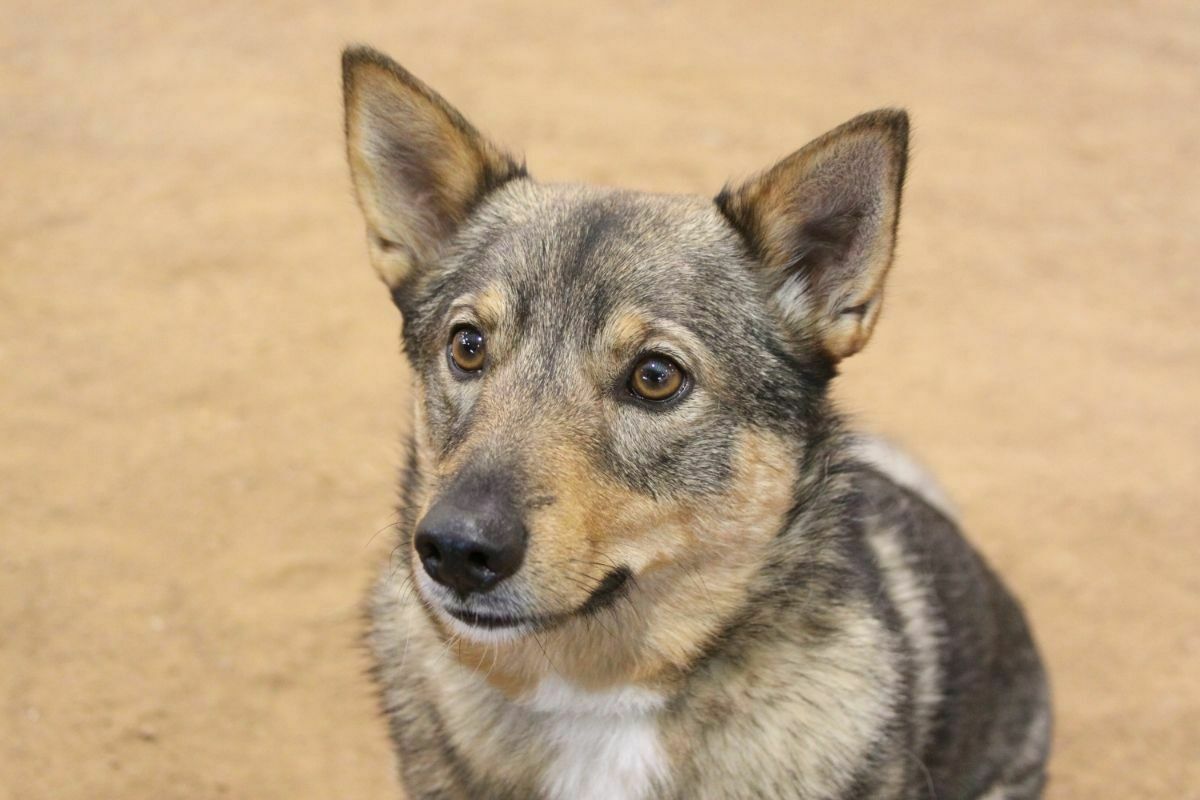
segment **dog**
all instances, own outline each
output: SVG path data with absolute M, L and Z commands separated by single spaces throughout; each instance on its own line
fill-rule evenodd
M 1014 800 L 1042 795 L 1052 718 L 1044 669 L 1019 605 L 964 538 L 932 481 L 896 448 L 849 432 L 831 405 L 828 389 L 840 361 L 864 347 L 877 320 L 894 248 L 908 148 L 908 116 L 899 109 L 864 114 L 827 133 L 758 175 L 709 199 L 535 182 L 522 163 L 488 140 L 434 91 L 380 52 L 356 46 L 343 52 L 346 141 L 353 186 L 366 223 L 370 260 L 402 315 L 402 346 L 412 372 L 411 423 L 394 558 L 372 591 L 367 636 L 404 788 L 409 798 L 591 800 L 778 798 L 912 798 Z

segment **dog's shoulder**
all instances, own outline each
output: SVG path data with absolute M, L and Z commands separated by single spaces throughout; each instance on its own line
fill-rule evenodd
M 881 589 L 904 637 L 913 701 L 913 718 L 925 766 L 937 785 L 955 788 L 955 793 L 973 797 L 985 785 L 1007 782 L 1014 764 L 1035 765 L 1044 762 L 1049 730 L 1048 692 L 1043 671 L 1020 605 L 960 529 L 957 515 L 939 485 L 910 455 L 880 440 L 860 440 L 854 451 L 857 460 L 853 478 L 856 519 L 876 561 Z

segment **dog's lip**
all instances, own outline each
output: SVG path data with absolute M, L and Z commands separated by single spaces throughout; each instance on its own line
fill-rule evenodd
M 458 620 L 473 626 L 488 629 L 512 628 L 543 623 L 547 618 L 543 616 L 519 616 L 496 614 L 444 607 L 446 613 Z
M 606 574 L 584 602 L 571 611 L 545 614 L 536 614 L 523 616 L 442 606 L 445 613 L 466 624 L 490 630 L 525 627 L 544 629 L 558 625 L 572 618 L 590 616 L 613 604 L 632 577 L 632 571 L 627 567 L 619 567 Z

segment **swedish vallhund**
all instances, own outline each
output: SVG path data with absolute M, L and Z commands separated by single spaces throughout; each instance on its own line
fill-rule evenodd
M 881 110 L 855 118 L 713 200 L 537 182 L 431 89 L 379 52 L 352 47 L 343 61 L 348 157 L 374 264 L 403 316 L 402 342 L 413 377 L 411 434 L 394 558 L 373 591 L 369 640 L 404 787 L 411 798 L 590 800 L 777 798 L 933 798 L 944 800 L 1036 798 L 1043 789 L 1051 726 L 1046 677 L 1020 607 L 959 532 L 932 482 L 898 451 L 845 431 L 828 395 L 839 361 L 864 347 L 877 319 L 895 241 L 909 126 L 903 110 Z

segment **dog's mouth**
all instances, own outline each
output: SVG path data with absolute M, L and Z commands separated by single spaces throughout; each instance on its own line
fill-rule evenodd
M 540 631 L 555 627 L 573 619 L 584 618 L 594 615 L 616 603 L 627 589 L 633 574 L 628 567 L 619 567 L 607 573 L 590 593 L 583 603 L 570 611 L 524 615 L 492 612 L 486 609 L 477 609 L 452 606 L 444 603 L 438 604 L 442 612 L 469 627 L 485 631 L 514 633 Z
M 541 615 L 533 616 L 520 616 L 501 614 L 495 614 L 444 607 L 446 613 L 458 620 L 472 626 L 489 630 L 496 630 L 508 628 L 535 627 L 543 627 L 547 618 Z

